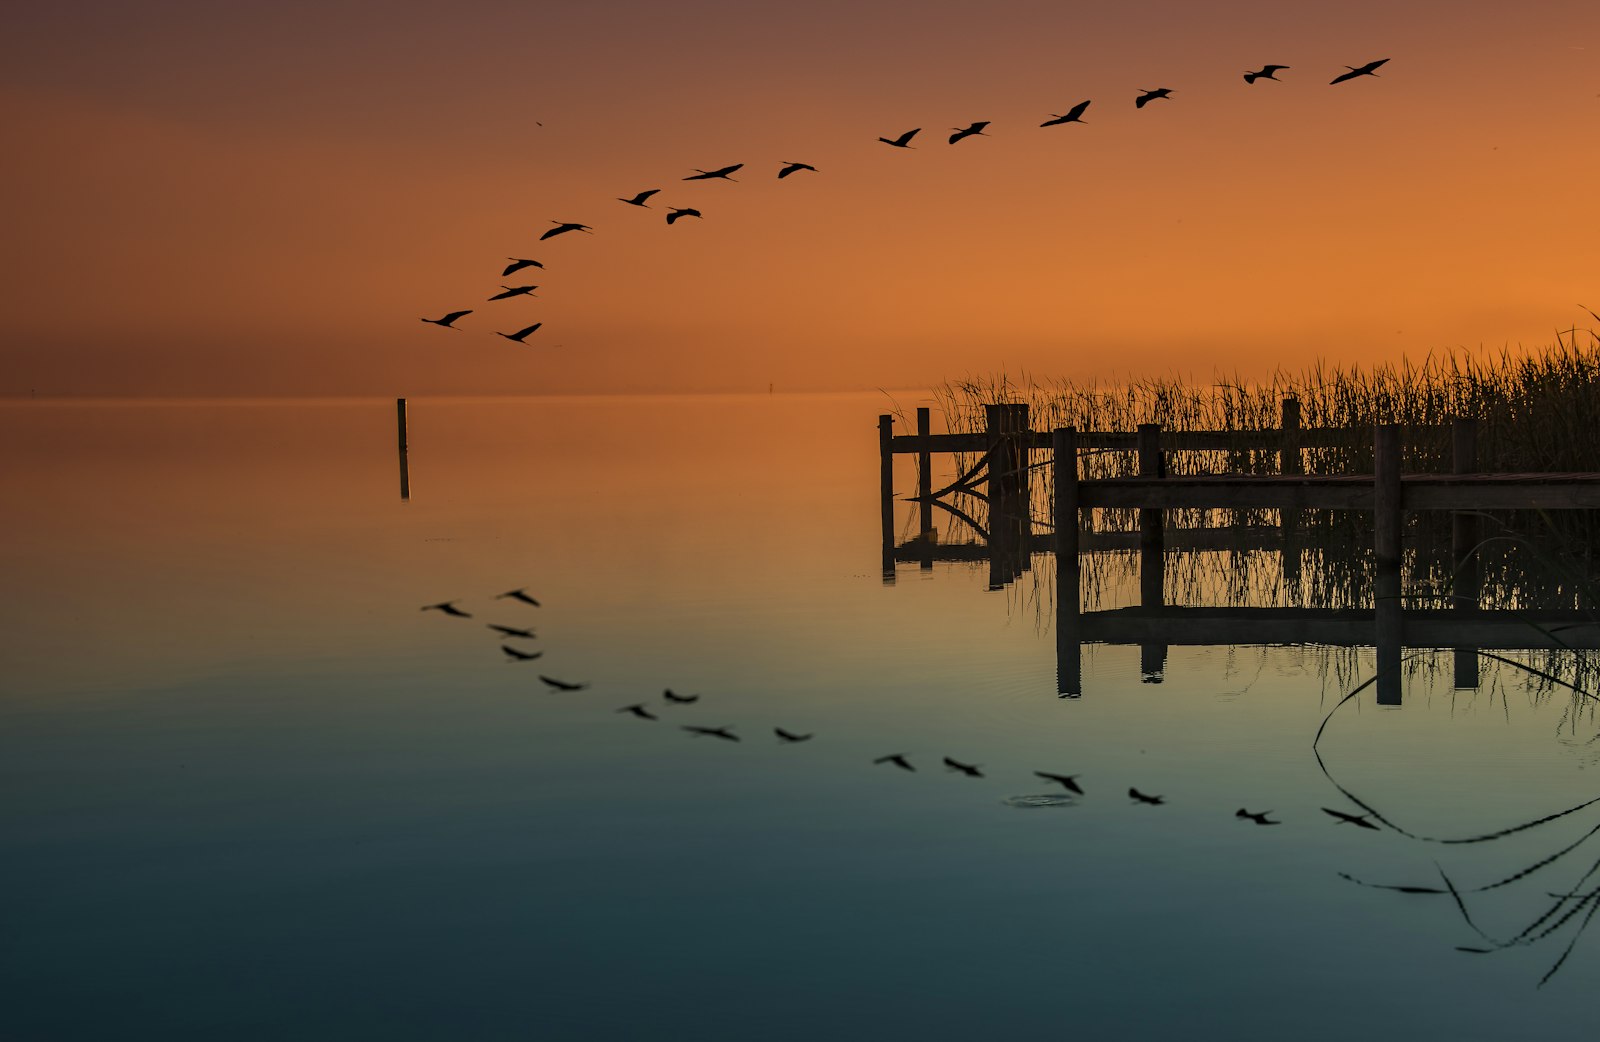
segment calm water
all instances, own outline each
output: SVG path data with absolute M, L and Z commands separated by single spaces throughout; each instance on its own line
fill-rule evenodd
M 978 563 L 879 576 L 875 418 L 887 400 L 868 396 L 411 402 L 411 501 L 399 500 L 392 401 L 0 406 L 6 596 L 0 606 L 0 881 L 7 899 L 0 963 L 0 1038 L 22 1040 L 1048 1038 L 1594 1038 L 1600 934 L 1582 937 L 1558 975 L 1537 989 L 1591 904 L 1549 938 L 1487 956 L 1450 897 L 1361 888 L 1339 874 L 1398 885 L 1482 887 L 1573 844 L 1600 823 L 1600 805 L 1489 844 L 1442 845 L 1336 823 L 1318 808 L 1355 809 L 1317 768 L 1310 740 L 1344 693 L 1371 674 L 1373 654 L 1297 648 L 1174 648 L 1161 684 L 1141 683 L 1138 647 L 1087 648 L 1083 699 L 1058 699 L 1049 585 L 1031 577 L 993 593 Z M 1340 709 L 1320 747 L 1334 776 L 1415 834 L 1463 837 L 1502 829 L 1600 796 L 1595 720 L 1511 670 L 1487 670 L 1480 690 L 1453 691 L 1447 652 L 1416 654 L 1402 709 L 1379 709 L 1368 693 Z M 1497 937 L 1520 932 L 1600 857 L 1585 845 L 1518 884 L 1468 896 L 1475 923 Z M 1019 810 L 1005 801 L 1052 791 L 1032 770 L 1078 773 L 1087 794 L 1072 804 Z M 510 662 L 488 622 L 535 628 L 538 662 Z M 741 743 L 689 735 L 680 725 L 732 726 Z M 1283 825 L 1263 829 L 1233 816 L 1236 809 L 1272 810 Z M 944 755 L 984 765 L 981 780 L 943 770 Z M 523 585 L 544 603 L 536 609 L 493 595 Z M 592 685 L 577 693 L 550 692 L 538 673 Z M 452 597 L 473 619 L 418 610 Z M 1159 808 L 1131 803 L 1128 787 L 1166 796 Z M 774 724 L 817 737 L 780 746 Z M 905 752 L 916 773 L 870 762 Z M 659 721 L 615 712 L 645 702 Z M 700 700 L 667 705 L 665 687 Z

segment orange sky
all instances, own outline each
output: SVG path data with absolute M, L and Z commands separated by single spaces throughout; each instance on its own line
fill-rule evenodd
M 12 213 L 0 249 L 7 274 L 0 394 L 391 394 L 910 387 L 1003 368 L 1077 377 L 1179 371 L 1201 377 L 1326 359 L 1365 363 L 1463 346 L 1549 343 L 1557 326 L 1596 324 L 1576 306 L 1600 307 L 1593 229 L 1600 228 L 1600 6 L 1591 2 L 1286 4 L 1278 3 L 813 3 L 777 13 L 749 3 L 602 3 L 553 14 L 516 3 L 283 4 L 227 11 L 193 0 L 124 7 L 91 0 L 64 11 L 17 14 L 0 101 L 15 149 L 0 173 Z M 507 254 L 542 259 L 539 299 L 486 303 Z M 706 218 L 673 225 L 614 198 L 661 187 L 655 202 L 702 209 Z M 740 183 L 684 183 L 691 170 L 740 162 Z M 1328 86 L 1344 66 L 1389 57 L 1378 78 Z M 1038 129 L 1039 122 L 1087 97 L 1086 125 Z M 597 234 L 536 241 L 554 219 L 591 223 Z M 1291 65 L 1280 83 L 1245 84 L 1239 73 L 1267 62 Z M 946 146 L 949 128 L 990 119 L 990 136 Z M 543 320 L 525 349 L 490 335 Z M 417 322 L 470 306 L 459 333 Z M 923 126 L 912 152 L 875 141 Z M 1157 86 L 1175 94 L 1136 111 L 1133 96 Z M 821 168 L 776 181 L 786 159 Z

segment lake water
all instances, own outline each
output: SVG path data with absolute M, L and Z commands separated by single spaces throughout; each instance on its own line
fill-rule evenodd
M 1519 945 L 1490 954 L 1451 896 L 1369 889 L 1347 879 L 1439 889 L 1447 875 L 1486 935 L 1517 936 L 1562 894 L 1592 890 L 1600 804 L 1485 844 L 1443 844 L 1337 822 L 1320 808 L 1360 812 L 1319 768 L 1311 739 L 1345 694 L 1372 675 L 1373 652 L 1298 647 L 1172 648 L 1160 684 L 1145 682 L 1136 645 L 1086 648 L 1081 699 L 1058 699 L 1049 562 L 996 591 L 983 564 L 902 565 L 891 585 L 879 573 L 876 418 L 885 396 L 782 396 L 412 401 L 409 502 L 399 499 L 393 401 L 8 404 L 0 407 L 6 596 L 0 606 L 0 881 L 7 901 L 0 957 L 0 1039 L 23 1040 L 1052 1038 L 1593 1039 L 1600 1029 L 1588 992 L 1600 971 L 1600 936 L 1576 933 L 1596 904 L 1570 902 Z M 1449 651 L 1411 653 L 1403 708 L 1377 707 L 1370 688 L 1338 709 L 1319 747 L 1332 777 L 1413 835 L 1465 838 L 1506 829 L 1600 796 L 1600 744 L 1591 704 L 1489 663 L 1478 690 L 1452 689 Z M 1078 775 L 1085 794 L 1073 801 L 1028 799 L 1065 793 L 1034 770 Z M 488 622 L 537 631 L 505 642 L 543 657 L 512 662 Z M 1574 845 L 1573 851 L 1513 884 L 1470 894 Z M 983 765 L 980 779 L 944 769 L 942 757 Z M 1273 810 L 1274 828 L 1236 818 L 1236 809 Z M 418 609 L 453 598 L 472 619 Z M 680 727 L 731 727 L 737 744 Z M 1160 807 L 1131 801 L 1129 787 L 1166 798 Z M 524 586 L 541 606 L 495 596 Z M 539 674 L 590 686 L 553 692 Z M 780 744 L 774 725 L 816 738 Z M 872 760 L 905 753 L 916 772 Z M 1560 973 L 1537 985 L 1576 935 Z M 639 702 L 655 721 L 616 711 Z

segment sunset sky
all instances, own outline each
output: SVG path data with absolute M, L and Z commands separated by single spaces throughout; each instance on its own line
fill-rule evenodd
M 1281 363 L 1390 361 L 1444 349 L 1550 344 L 1558 327 L 1597 325 L 1577 305 L 1599 309 L 1600 6 L 1589 0 L 1453 2 L 838 3 L 421 3 L 84 2 L 11 11 L 0 104 L 13 146 L 0 174 L 10 213 L 0 250 L 7 276 L 0 395 L 395 394 L 902 388 L 1004 370 L 1100 379 L 1131 373 L 1260 374 Z M 681 181 L 695 169 L 736 164 L 738 183 Z M 502 284 L 538 283 L 538 299 L 485 302 Z M 544 271 L 499 279 L 507 255 L 541 259 Z M 1378 77 L 1328 85 L 1346 67 L 1382 58 Z M 1290 66 L 1278 82 L 1244 83 L 1241 73 L 1270 62 Z M 989 136 L 946 145 L 951 128 L 989 119 Z M 596 231 L 537 241 L 553 221 L 583 221 Z M 1087 98 L 1085 125 L 1037 125 Z M 473 307 L 456 333 L 417 320 Z M 664 224 L 665 204 L 701 208 L 705 219 Z M 544 322 L 523 348 L 491 334 Z M 664 189 L 644 211 L 616 201 L 648 188 Z M 1136 111 L 1134 96 L 1160 86 L 1174 95 Z M 913 151 L 877 142 L 921 126 Z M 777 181 L 779 164 L 794 159 L 820 168 Z

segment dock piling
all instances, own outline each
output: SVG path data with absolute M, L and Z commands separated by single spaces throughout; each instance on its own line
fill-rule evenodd
M 1401 428 L 1395 424 L 1382 424 L 1376 427 L 1374 446 L 1374 490 L 1373 494 L 1375 579 L 1374 598 L 1377 659 L 1377 704 L 1399 706 L 1402 701 L 1402 675 L 1401 671 L 1403 562 L 1402 534 L 1403 528 L 1401 477 Z
M 884 413 L 879 418 L 881 532 L 882 540 L 882 571 L 884 584 L 893 584 L 895 576 L 894 549 L 893 468 L 893 416 Z
M 407 402 L 405 397 L 396 398 L 397 413 L 398 456 L 400 483 L 400 497 L 402 501 L 408 501 L 410 497 L 408 453 L 408 435 Z
M 1077 448 L 1077 432 L 1073 426 L 1052 430 L 1053 525 L 1057 574 L 1056 601 L 1056 628 L 1058 675 L 1058 696 L 1076 699 L 1082 695 L 1081 580 L 1078 539 L 1079 511 Z

